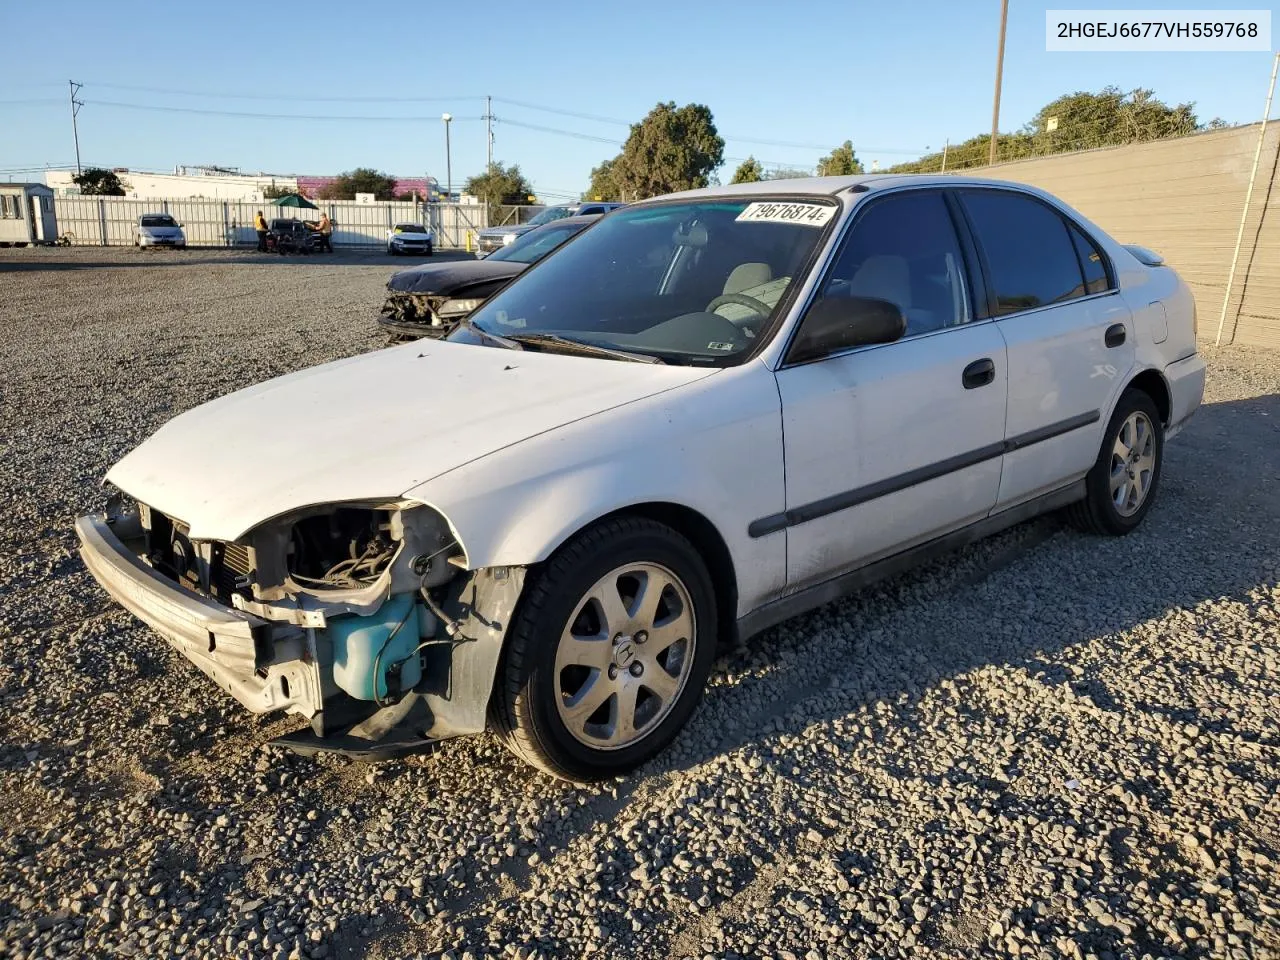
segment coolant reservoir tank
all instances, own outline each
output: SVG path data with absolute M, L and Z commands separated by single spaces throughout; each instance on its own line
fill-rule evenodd
M 354 698 L 369 701 L 386 698 L 388 694 L 387 678 L 393 667 L 399 664 L 399 689 L 407 689 L 417 684 L 421 678 L 420 658 L 416 650 L 422 637 L 434 630 L 434 619 L 411 593 L 389 599 L 371 616 L 343 616 L 330 619 L 327 629 L 333 647 L 333 675 L 336 685 Z M 378 677 L 374 672 L 376 659 Z

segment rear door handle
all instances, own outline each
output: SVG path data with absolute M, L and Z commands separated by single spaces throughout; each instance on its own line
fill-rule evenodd
M 1126 341 L 1126 331 L 1125 326 L 1121 323 L 1117 323 L 1108 327 L 1105 333 L 1104 340 L 1106 348 L 1112 348 L 1120 346 Z
M 963 371 L 962 382 L 965 389 L 972 389 L 992 383 L 995 378 L 995 366 L 991 358 L 983 358 L 969 364 Z

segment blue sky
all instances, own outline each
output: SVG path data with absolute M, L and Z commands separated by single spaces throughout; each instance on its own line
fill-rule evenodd
M 623 5 L 547 0 L 535 3 L 488 0 L 472 4 L 386 3 L 94 3 L 5 3 L 5 52 L 0 89 L 0 178 L 24 179 L 16 168 L 74 161 L 66 80 L 81 81 L 80 144 L 85 163 L 153 169 L 207 162 L 282 173 L 328 174 L 364 164 L 405 176 L 428 173 L 446 181 L 442 111 L 452 113 L 452 166 L 455 185 L 485 165 L 484 95 L 494 96 L 496 159 L 518 164 L 545 197 L 584 190 L 591 166 L 615 154 L 627 127 L 607 120 L 636 121 L 659 101 L 700 102 L 711 107 L 731 159 L 753 155 L 766 163 L 811 167 L 828 146 L 850 139 L 864 162 L 894 163 L 989 129 L 1000 0 L 900 0 L 890 3 L 651 0 Z M 1044 9 L 1067 6 L 1012 0 L 1000 128 L 1017 129 L 1048 101 L 1067 91 L 1145 86 L 1167 102 L 1194 101 L 1200 118 L 1252 123 L 1261 115 L 1270 68 L 1269 53 L 1046 53 Z M 396 122 L 235 117 L 177 110 L 399 118 Z M 1248 4 L 1162 1 L 1161 8 L 1235 9 Z M 374 102 L 378 97 L 434 98 L 424 102 Z

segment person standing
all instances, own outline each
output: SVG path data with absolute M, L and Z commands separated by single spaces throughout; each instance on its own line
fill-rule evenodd
M 327 212 L 322 212 L 322 215 L 317 226 L 321 241 L 321 249 L 326 252 L 333 253 L 331 241 L 333 226 L 330 218 Z
M 257 250 L 262 253 L 267 251 L 266 239 L 267 233 L 267 222 L 262 211 L 258 210 L 254 220 L 254 228 L 257 234 L 258 241 Z

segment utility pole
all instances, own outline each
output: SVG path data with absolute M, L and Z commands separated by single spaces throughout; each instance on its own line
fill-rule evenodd
M 1008 0 L 1002 0 L 996 75 L 993 109 L 992 129 L 989 153 L 989 165 L 993 165 L 996 161 L 1003 64 L 1008 10 Z
M 486 114 L 488 153 L 486 171 L 492 167 L 493 163 L 493 145 L 494 141 L 492 125 L 493 118 L 492 111 L 492 100 L 491 96 L 486 96 Z
M 82 174 L 78 138 L 78 130 L 76 120 L 78 114 L 79 108 L 83 106 L 83 102 L 76 99 L 76 95 L 78 91 L 84 85 L 69 80 L 70 90 L 70 99 L 73 122 L 73 135 L 75 144 L 77 175 Z
M 444 124 L 446 141 L 446 157 L 447 185 L 446 200 L 452 203 L 451 161 L 450 136 L 450 123 L 453 117 L 448 113 L 442 114 L 442 120 Z
M 948 137 L 944 143 L 944 150 L 942 155 L 941 168 L 941 172 L 945 173 L 947 158 L 949 147 L 949 139 Z

